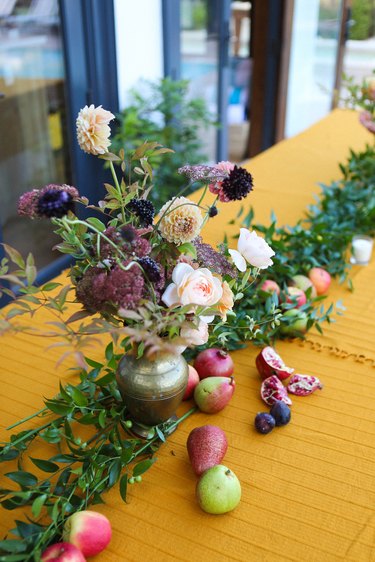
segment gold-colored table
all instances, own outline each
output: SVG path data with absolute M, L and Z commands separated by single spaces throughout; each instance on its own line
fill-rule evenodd
M 374 258 L 369 266 L 353 269 L 354 293 L 334 283 L 328 300 L 342 298 L 348 310 L 336 323 L 325 327 L 324 336 L 309 334 L 306 342 L 281 342 L 276 346 L 285 361 L 299 372 L 318 376 L 325 385 L 323 390 L 308 397 L 294 397 L 292 411 L 292 423 L 265 436 L 257 434 L 253 428 L 254 415 L 265 408 L 259 397 L 260 380 L 253 362 L 258 350 L 250 344 L 247 349 L 233 353 L 237 386 L 232 402 L 218 415 L 195 414 L 184 422 L 161 449 L 156 463 L 144 476 L 142 484 L 130 487 L 129 504 L 123 503 L 116 488 L 106 495 L 106 504 L 94 507 L 111 518 L 114 534 L 109 548 L 96 558 L 97 562 L 146 561 L 262 561 L 335 562 L 339 561 L 368 562 L 375 560 L 375 422 L 374 408 L 375 374 L 375 296 L 373 283 L 375 264 Z M 268 222 L 271 208 L 276 212 L 280 223 L 294 224 L 319 190 L 316 182 L 327 182 L 340 177 L 338 162 L 345 161 L 350 149 L 361 150 L 372 138 L 358 123 L 356 113 L 337 110 L 302 134 L 281 143 L 247 163 L 255 179 L 255 189 L 248 199 L 255 208 L 257 222 Z M 45 351 L 46 342 L 21 335 L 0 339 L 1 387 L 1 426 L 6 426 L 42 407 L 44 396 L 53 396 L 58 390 L 58 380 L 74 380 L 73 375 L 62 368 L 56 369 L 57 350 Z M 189 464 L 185 445 L 190 429 L 206 423 L 219 425 L 228 435 L 229 446 L 225 462 L 238 476 L 242 483 L 243 497 L 235 511 L 223 516 L 212 516 L 201 511 L 194 498 L 196 478 Z M 239 205 L 222 205 L 222 213 L 207 225 L 205 236 L 210 242 L 221 241 L 224 231 L 233 233 L 237 227 L 227 225 L 228 220 L 236 215 Z M 0 511 L 1 531 L 6 532 L 21 513 Z

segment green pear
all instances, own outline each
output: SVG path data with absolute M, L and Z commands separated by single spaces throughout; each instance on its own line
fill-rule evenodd
M 241 486 L 237 477 L 230 469 L 223 465 L 217 465 L 205 471 L 198 481 L 196 489 L 196 496 L 200 506 L 205 512 L 212 514 L 223 514 L 233 510 L 239 504 L 241 497 Z
M 200 383 L 195 387 L 194 394 L 194 399 L 200 410 L 206 413 L 216 413 L 223 409 L 228 403 L 232 397 L 235 387 L 235 382 L 233 377 L 209 377 L 200 381 Z

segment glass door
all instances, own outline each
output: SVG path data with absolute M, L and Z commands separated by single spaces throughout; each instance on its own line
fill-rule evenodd
M 230 0 L 180 0 L 180 77 L 190 81 L 190 92 L 192 97 L 203 97 L 206 101 L 209 109 L 216 118 L 220 124 L 219 129 L 213 126 L 204 131 L 205 144 L 208 161 L 215 161 L 227 158 L 227 140 L 228 136 L 227 125 L 227 101 L 229 78 L 229 63 L 228 50 L 229 40 Z
M 0 3 L 0 129 L 2 133 L 0 137 L 0 231 L 3 242 L 15 247 L 24 255 L 31 251 L 35 256 L 38 269 L 45 267 L 62 255 L 52 250 L 54 240 L 49 221 L 28 219 L 17 216 L 17 204 L 19 196 L 26 191 L 52 183 L 71 183 L 71 166 L 67 142 L 67 134 L 64 62 L 58 0 L 9 0 Z
M 292 26 L 291 49 L 289 66 L 288 89 L 286 109 L 286 115 L 285 136 L 289 137 L 303 130 L 326 115 L 331 110 L 334 93 L 337 66 L 340 49 L 340 35 L 343 6 L 343 0 L 295 0 Z

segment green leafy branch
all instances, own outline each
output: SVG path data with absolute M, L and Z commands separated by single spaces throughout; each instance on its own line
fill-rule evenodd
M 17 469 L 6 473 L 9 485 L 4 484 L 0 489 L 0 504 L 6 509 L 28 508 L 27 522 L 16 520 L 16 527 L 10 531 L 10 536 L 0 542 L 0 562 L 9 562 L 38 560 L 45 547 L 60 538 L 65 519 L 72 513 L 86 508 L 90 504 L 104 503 L 102 495 L 118 483 L 121 498 L 126 502 L 128 486 L 141 481 L 143 475 L 156 460 L 155 454 L 170 433 L 185 419 L 194 412 L 194 407 L 176 421 L 164 423 L 150 430 L 147 440 L 140 439 L 132 433 L 132 422 L 127 419 L 127 414 L 115 381 L 115 370 L 121 355 L 114 353 L 112 343 L 106 347 L 106 360 L 104 364 L 85 358 L 90 370 L 80 373 L 81 382 L 76 385 L 60 385 L 60 392 L 53 398 L 45 400 L 45 408 L 7 429 L 12 429 L 34 418 L 43 422 L 37 427 L 12 434 L 9 441 L 0 445 L 0 463 L 17 463 Z M 55 448 L 55 454 L 46 458 L 34 458 L 29 452 L 34 440 L 41 440 Z M 30 466 L 45 474 L 39 477 Z M 19 487 L 15 490 L 11 483 Z M 127 342 L 121 344 L 126 348 Z

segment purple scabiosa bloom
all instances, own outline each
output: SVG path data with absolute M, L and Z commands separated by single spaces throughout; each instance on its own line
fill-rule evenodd
M 66 214 L 69 210 L 73 210 L 74 206 L 74 199 L 80 196 L 77 188 L 64 184 L 60 185 L 52 184 L 48 184 L 40 190 L 35 189 L 22 195 L 19 200 L 18 205 L 18 213 L 24 216 L 28 216 L 32 218 L 39 217 L 48 217 L 46 218 L 56 217 L 60 218 Z
M 223 254 L 216 251 L 211 245 L 202 242 L 202 237 L 197 237 L 193 242 L 197 252 L 197 260 L 201 265 L 220 275 L 228 275 L 233 278 L 236 278 L 238 274 L 236 270 Z
M 108 227 L 103 233 L 106 237 L 114 243 L 123 254 L 130 258 L 140 258 L 148 255 L 151 251 L 151 244 L 147 239 L 140 236 L 138 230 L 130 225 L 128 225 L 117 231 L 115 227 Z M 116 251 L 112 244 L 101 238 L 100 245 L 100 257 L 106 259 L 114 257 L 117 255 Z
M 151 258 L 147 256 L 142 258 L 138 260 L 138 262 L 144 271 L 148 279 L 152 283 L 156 283 L 160 282 L 161 278 L 161 266 Z
M 135 198 L 130 201 L 126 207 L 129 211 L 138 217 L 140 226 L 147 227 L 152 225 L 155 213 L 155 209 L 151 201 L 146 200 L 142 199 L 137 199 Z
M 220 200 L 230 201 L 239 200 L 246 197 L 253 189 L 253 179 L 251 174 L 245 169 L 239 166 L 235 165 L 233 169 L 229 173 L 228 177 L 223 180 L 219 197 Z
M 37 215 L 40 217 L 55 218 L 61 218 L 69 212 L 74 210 L 74 200 L 69 192 L 62 190 L 44 190 L 43 194 L 39 195 L 37 203 Z

